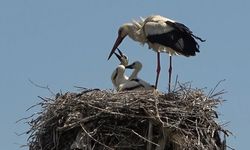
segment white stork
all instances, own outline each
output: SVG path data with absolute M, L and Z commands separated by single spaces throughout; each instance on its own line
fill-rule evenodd
M 120 63 L 116 69 L 113 72 L 111 76 L 111 79 L 113 84 L 117 91 L 131 90 L 144 89 L 153 89 L 154 87 L 145 81 L 144 81 L 141 79 L 137 78 L 137 76 L 142 67 L 142 64 L 138 61 L 135 62 L 130 65 L 128 65 L 128 58 L 129 57 L 125 56 L 117 47 L 119 54 L 115 53 L 115 54 L 120 61 Z M 133 69 L 135 69 L 134 70 L 130 76 L 131 77 L 127 77 L 125 74 L 125 70 L 126 68 Z
M 117 67 L 113 72 L 111 76 L 111 80 L 113 84 L 113 85 L 116 89 L 118 88 L 120 84 L 127 82 L 129 78 L 124 74 L 125 72 L 125 66 L 129 65 L 128 64 L 128 57 L 126 56 L 118 49 L 119 54 L 115 53 L 116 57 L 119 59 L 120 63 Z
M 139 78 L 138 79 L 138 75 L 141 69 L 142 69 L 142 65 L 141 62 L 137 61 L 136 61 L 131 64 L 125 67 L 127 69 L 134 69 L 134 70 L 130 76 L 128 80 L 128 82 L 126 82 L 120 86 L 120 89 L 126 89 L 124 90 L 142 88 L 147 90 L 152 89 L 154 89 L 154 86 L 143 80 Z
M 159 15 L 154 15 L 148 17 L 144 20 L 137 22 L 127 23 L 121 26 L 118 31 L 118 36 L 112 49 L 109 55 L 108 60 L 110 58 L 122 41 L 127 35 L 132 39 L 143 44 L 147 43 L 149 47 L 153 49 L 157 54 L 157 64 L 156 75 L 155 88 L 157 88 L 159 75 L 161 69 L 160 64 L 160 52 L 167 52 L 170 56 L 169 79 L 169 92 L 170 90 L 171 81 L 172 65 L 172 55 L 183 55 L 187 57 L 196 55 L 196 52 L 199 52 L 199 46 L 196 40 L 200 40 L 202 42 L 206 41 L 194 35 L 190 29 L 183 24 L 167 18 L 163 17 Z
M 136 61 L 131 64 L 126 66 L 126 69 L 134 69 L 134 70 L 130 76 L 129 79 L 130 80 L 138 78 L 138 75 L 142 68 L 142 63 L 138 61 Z

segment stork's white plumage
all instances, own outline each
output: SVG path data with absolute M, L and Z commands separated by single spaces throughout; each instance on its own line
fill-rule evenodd
M 131 69 L 135 69 L 134 70 L 130 76 L 127 82 L 124 83 L 119 86 L 119 90 L 125 90 L 144 89 L 148 90 L 150 89 L 154 89 L 154 86 L 143 80 L 139 78 L 138 79 L 138 75 L 141 69 L 142 69 L 142 65 L 141 62 L 137 61 L 136 61 L 131 64 L 127 66 L 126 65 L 126 70 L 127 68 Z
M 117 48 L 119 52 L 119 54 L 115 53 L 115 54 L 120 61 L 120 63 L 117 67 L 113 72 L 111 76 L 111 79 L 113 84 L 117 91 L 131 90 L 144 89 L 152 89 L 155 88 L 145 81 L 144 81 L 141 79 L 137 78 L 137 76 L 142 67 L 142 64 L 138 61 L 136 61 L 130 65 L 128 65 L 128 57 L 126 56 Z M 125 70 L 126 68 L 133 69 L 135 69 L 134 70 L 130 76 L 131 77 L 127 77 L 125 74 Z
M 117 91 L 119 91 L 119 86 L 122 84 L 127 82 L 128 81 L 128 77 L 124 75 L 126 74 L 124 74 L 125 72 L 125 66 L 123 65 L 118 65 L 118 66 L 115 71 L 114 71 L 116 75 L 113 77 L 116 77 L 111 79 L 113 79 L 112 82 Z
M 122 84 L 120 84 L 117 90 L 118 91 L 134 90 L 153 90 L 154 88 L 154 86 L 140 79 L 131 79 L 133 80 L 128 80 L 128 81 Z
M 125 72 L 125 66 L 129 65 L 128 64 L 128 57 L 126 56 L 118 49 L 119 54 L 115 53 L 116 57 L 119 59 L 120 63 L 117 67 L 113 72 L 111 76 L 111 80 L 113 84 L 113 85 L 117 90 L 119 86 L 120 85 L 128 81 L 129 78 L 124 74 Z
M 129 75 L 129 80 L 136 79 L 138 78 L 138 75 L 142 68 L 142 63 L 138 61 L 136 61 L 131 64 L 126 66 L 126 68 L 130 69 L 134 69 L 134 70 L 130 76 Z
M 173 20 L 163 17 L 159 15 L 153 15 L 155 16 L 150 16 L 143 20 L 137 22 L 135 21 L 131 23 L 127 23 L 121 26 L 118 31 L 118 36 L 114 45 L 109 55 L 108 59 L 110 58 L 125 37 L 128 36 L 135 41 L 139 42 L 143 44 L 147 43 L 150 48 L 157 52 L 157 73 L 156 77 L 155 88 L 157 88 L 159 75 L 160 71 L 160 52 L 164 52 L 169 53 L 170 57 L 169 78 L 169 89 L 170 91 L 170 86 L 172 66 L 171 64 L 172 60 L 172 55 L 180 54 L 186 56 L 195 56 L 196 52 L 199 52 L 199 46 L 195 39 L 205 42 L 202 39 L 194 35 L 190 29 L 183 24 L 177 22 Z

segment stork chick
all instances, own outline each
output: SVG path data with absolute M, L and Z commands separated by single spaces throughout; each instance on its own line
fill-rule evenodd
M 142 89 L 149 90 L 154 89 L 154 86 L 143 80 L 139 78 L 138 79 L 138 75 L 142 68 L 142 63 L 138 61 L 136 61 L 131 64 L 127 66 L 126 65 L 126 69 L 134 69 L 134 70 L 130 76 L 127 82 L 124 83 L 119 86 L 119 90 L 129 90 Z
M 125 66 L 129 65 L 128 64 L 128 57 L 125 55 L 117 48 L 119 53 L 120 54 L 115 53 L 116 57 L 119 59 L 120 63 L 117 67 L 113 72 L 111 76 L 111 80 L 113 85 L 115 88 L 116 90 L 120 84 L 125 83 L 128 79 L 128 78 L 125 74 L 124 76 L 125 70 Z

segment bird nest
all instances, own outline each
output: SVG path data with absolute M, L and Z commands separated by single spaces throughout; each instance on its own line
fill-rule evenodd
M 37 118 L 33 118 L 29 123 L 31 127 L 28 133 L 29 135 L 28 144 L 30 150 L 87 150 L 100 149 L 107 150 L 111 149 L 120 150 L 132 149 L 139 150 L 162 150 L 166 149 L 175 150 L 196 150 L 204 149 L 211 150 L 211 149 L 226 150 L 225 136 L 230 132 L 226 130 L 216 121 L 218 117 L 215 109 L 223 100 L 219 97 L 223 92 L 205 94 L 204 89 L 194 89 L 187 85 L 181 85 L 172 92 L 167 94 L 152 90 L 129 91 L 117 92 L 97 89 L 85 90 L 80 93 L 70 93 L 60 94 L 53 98 L 43 98 L 41 103 L 42 111 Z

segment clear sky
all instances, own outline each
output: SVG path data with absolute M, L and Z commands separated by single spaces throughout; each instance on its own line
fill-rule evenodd
M 178 76 L 180 82 L 192 81 L 192 87 L 212 89 L 220 80 L 227 79 L 218 88 L 218 90 L 224 89 L 228 92 L 222 96 L 227 101 L 217 109 L 221 113 L 220 120 L 228 123 L 227 128 L 235 134 L 228 139 L 228 145 L 239 150 L 245 150 L 249 148 L 250 102 L 249 98 L 250 74 L 249 64 L 250 48 L 249 44 L 250 26 L 250 1 L 246 0 L 229 1 L 225 0 L 212 0 L 206 1 L 194 0 L 182 1 L 178 0 L 172 1 L 150 1 L 128 0 L 123 1 L 111 0 L 107 1 L 101 0 L 39 0 L 0 0 L 0 93 L 1 97 L 0 104 L 0 149 L 7 150 L 28 149 L 28 147 L 18 148 L 26 142 L 27 135 L 17 137 L 16 133 L 22 133 L 28 129 L 28 125 L 24 123 L 14 123 L 19 119 L 39 111 L 39 107 L 26 112 L 25 110 L 32 105 L 41 101 L 37 96 L 52 97 L 51 93 L 44 89 L 36 87 L 30 83 L 29 79 L 40 85 L 49 86 L 53 92 L 77 92 L 76 86 L 91 88 L 111 89 L 112 85 L 110 78 L 112 72 L 118 63 L 114 56 L 107 62 L 107 57 L 116 39 L 119 26 L 134 19 L 154 14 L 159 14 L 181 22 L 188 26 L 195 34 L 207 40 L 205 43 L 200 43 L 200 53 L 195 57 L 186 58 L 182 56 L 174 57 L 173 77 Z M 140 77 L 153 84 L 155 79 L 156 54 L 145 46 L 141 46 L 127 37 L 119 47 L 129 56 L 130 61 L 139 60 L 143 63 L 143 69 L 140 73 Z M 167 90 L 167 76 L 168 58 L 166 54 L 162 54 L 162 70 L 159 83 L 159 88 L 162 92 Z

